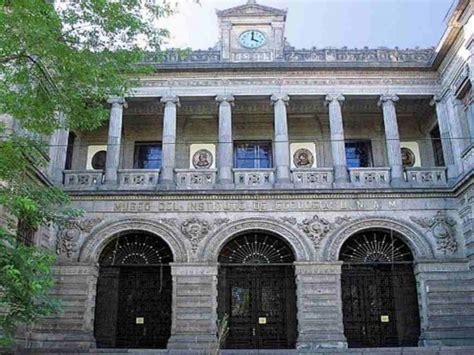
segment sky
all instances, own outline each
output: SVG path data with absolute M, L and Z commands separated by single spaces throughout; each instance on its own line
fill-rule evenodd
M 378 47 L 421 48 L 436 47 L 446 27 L 446 16 L 454 0 L 257 0 L 258 4 L 288 9 L 286 32 L 287 41 L 293 46 L 300 49 L 315 47 L 319 48 L 332 47 L 340 48 L 345 46 L 349 48 Z M 162 22 L 162 26 L 170 30 L 171 37 L 166 47 L 206 49 L 214 46 L 219 38 L 215 9 L 223 9 L 244 4 L 248 0 L 199 0 L 200 5 L 191 0 L 176 0 L 178 12 Z

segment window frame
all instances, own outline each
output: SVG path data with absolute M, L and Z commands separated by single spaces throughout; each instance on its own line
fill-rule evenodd
M 160 141 L 135 141 L 134 144 L 134 149 L 133 168 L 138 170 L 157 169 L 155 170 L 161 169 L 162 165 L 163 154 L 162 147 L 162 142 Z M 158 146 L 160 149 L 160 155 L 159 159 L 155 160 L 148 160 L 144 159 L 140 165 L 140 147 L 145 147 L 147 146 Z M 145 167 L 145 162 L 153 162 L 151 161 L 155 161 L 159 162 L 158 167 L 154 168 L 149 168 Z
M 370 139 L 352 139 L 348 140 L 345 140 L 344 143 L 346 162 L 347 167 L 350 168 L 373 168 L 374 166 L 373 149 L 372 144 L 372 140 Z M 352 166 L 349 164 L 349 160 L 347 154 L 347 145 L 350 144 L 355 144 L 358 143 L 362 143 L 367 144 L 368 150 L 367 148 L 368 156 L 368 162 L 367 166 Z
M 233 158 L 234 168 L 241 169 L 273 169 L 273 142 L 270 140 L 235 140 L 233 144 L 234 156 Z M 253 145 L 258 150 L 254 151 L 255 155 L 253 159 L 238 158 L 238 150 L 239 146 L 248 145 Z M 262 146 L 265 145 L 269 148 L 268 160 L 265 158 L 260 158 L 261 151 L 260 146 Z M 239 166 L 238 162 L 249 161 L 253 161 L 254 162 L 253 167 L 243 167 Z M 266 161 L 268 166 L 262 167 L 263 164 L 261 164 L 262 161 Z

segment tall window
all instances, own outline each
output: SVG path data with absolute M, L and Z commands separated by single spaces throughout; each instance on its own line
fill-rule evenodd
M 257 142 L 243 141 L 235 142 L 234 147 L 234 168 L 248 168 L 252 169 L 267 168 L 272 168 L 273 165 L 272 160 L 272 145 L 270 141 Z
M 443 154 L 442 145 L 439 127 L 437 124 L 431 131 L 430 133 L 433 150 L 435 166 L 445 166 L 444 156 Z
M 72 166 L 73 150 L 74 145 L 76 136 L 73 132 L 70 132 L 68 138 L 67 148 L 66 155 L 65 170 L 71 170 Z
M 346 142 L 345 147 L 347 166 L 350 167 L 369 167 L 373 166 L 372 154 L 371 141 L 353 141 L 351 142 Z
M 36 230 L 36 229 L 31 226 L 26 220 L 20 218 L 17 225 L 17 232 L 16 234 L 18 242 L 22 243 L 26 245 L 30 246 L 34 244 L 34 237 Z
M 134 167 L 136 169 L 157 169 L 161 168 L 162 162 L 162 146 L 160 142 L 135 142 Z

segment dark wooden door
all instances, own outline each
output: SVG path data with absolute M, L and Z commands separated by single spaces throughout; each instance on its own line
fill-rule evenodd
M 356 265 L 344 264 L 342 275 L 342 293 L 344 329 L 350 347 L 383 347 L 416 346 L 419 335 L 419 323 L 418 306 L 416 292 L 416 286 L 411 265 L 403 264 L 386 265 L 382 264 L 368 264 Z
M 153 267 L 132 266 L 128 267 L 108 267 L 100 273 L 108 277 L 103 279 L 99 278 L 97 293 L 96 328 L 97 347 L 137 348 L 166 348 L 167 342 L 170 335 L 171 321 L 171 275 L 169 265 Z
M 229 318 L 229 334 L 226 340 L 226 348 L 235 349 L 279 349 L 294 348 L 296 339 L 296 302 L 294 274 L 292 266 L 241 266 L 231 265 L 222 268 L 219 281 L 220 307 L 220 316 L 227 314 Z

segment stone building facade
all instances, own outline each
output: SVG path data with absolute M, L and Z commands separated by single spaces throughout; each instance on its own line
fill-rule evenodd
M 474 22 L 471 1 L 460 0 L 451 12 L 447 29 L 437 49 L 293 49 L 285 40 L 286 11 L 252 2 L 216 13 L 221 34 L 216 48 L 184 54 L 168 50 L 163 61 L 155 64 L 155 74 L 144 77 L 128 98 L 110 98 L 110 123 L 94 132 L 58 132 L 52 137 L 50 179 L 69 193 L 75 206 L 84 210 L 85 215 L 46 241 L 58 253 L 55 294 L 63 300 L 64 311 L 27 331 L 24 347 L 35 348 L 150 347 L 176 349 L 209 349 L 215 341 L 218 319 L 228 315 L 230 331 L 226 348 L 290 348 L 307 349 L 352 347 L 474 345 L 474 250 L 473 219 L 474 113 L 472 105 Z

